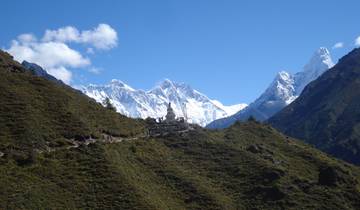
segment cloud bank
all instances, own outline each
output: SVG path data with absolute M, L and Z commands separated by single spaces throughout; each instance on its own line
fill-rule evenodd
M 76 68 L 83 68 L 91 65 L 91 60 L 80 52 L 68 46 L 72 43 L 76 43 L 84 45 L 87 53 L 92 54 L 94 53 L 94 49 L 101 50 L 108 50 L 117 46 L 118 39 L 116 31 L 110 26 L 106 24 L 99 24 L 98 26 L 90 30 L 79 31 L 79 30 L 72 26 L 63 27 L 56 30 L 46 30 L 44 36 L 39 40 L 35 35 L 27 33 L 19 35 L 15 40 L 12 40 L 10 47 L 6 51 L 13 55 L 16 60 L 20 62 L 25 60 L 31 62 L 36 63 L 44 68 L 50 74 L 61 80 L 67 84 L 70 84 L 72 79 L 72 74 L 71 69 Z M 99 71 L 91 71 L 90 72 L 99 73 Z M 97 69 L 92 67 L 89 69 Z

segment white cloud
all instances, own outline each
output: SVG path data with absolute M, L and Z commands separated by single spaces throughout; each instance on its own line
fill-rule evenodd
M 358 36 L 355 41 L 355 46 L 359 47 L 360 45 L 360 36 Z
M 117 33 L 112 27 L 107 24 L 100 24 L 92 30 L 86 30 L 79 32 L 79 30 L 74 27 L 70 26 L 63 27 L 56 30 L 46 30 L 45 34 L 42 40 L 46 42 L 47 41 L 70 42 L 89 44 L 93 46 L 98 49 L 107 50 L 113 48 L 117 46 L 118 36 L 117 38 Z
M 32 34 L 22 34 L 17 37 L 20 42 L 24 44 L 35 42 L 37 41 L 37 38 Z
M 84 58 L 78 51 L 72 49 L 64 43 L 54 42 L 42 42 L 24 43 L 16 41 L 13 41 L 11 47 L 7 51 L 14 56 L 16 60 L 21 61 L 25 60 L 36 63 L 45 68 L 51 68 L 59 66 L 64 66 L 76 68 L 86 66 L 90 64 L 90 60 L 88 58 Z
M 332 48 L 334 49 L 343 48 L 344 47 L 344 43 L 342 42 L 338 42 L 334 44 Z
M 47 69 L 47 72 L 57 78 L 63 81 L 64 83 L 69 84 L 71 83 L 72 73 L 72 72 L 65 68 L 66 67 L 61 66 L 57 68 L 51 68 Z
M 24 40 L 31 40 L 27 39 L 20 40 L 13 40 L 10 48 L 5 51 L 7 51 L 14 56 L 14 58 L 20 62 L 25 60 L 31 62 L 36 63 L 46 69 L 48 73 L 68 84 L 70 83 L 72 74 L 67 68 L 76 68 L 88 66 L 91 63 L 89 59 L 84 57 L 77 51 L 71 48 L 64 43 L 56 42 L 37 42 L 35 41 L 27 42 Z M 19 37 L 25 37 L 20 35 Z
M 68 26 L 54 30 L 47 30 L 41 40 L 34 35 L 29 33 L 19 35 L 15 40 L 12 40 L 10 47 L 6 51 L 13 55 L 16 60 L 20 62 L 25 61 L 36 63 L 44 68 L 50 74 L 70 85 L 72 78 L 71 68 L 82 68 L 91 65 L 90 59 L 82 55 L 82 53 L 74 49 L 69 46 L 70 43 L 82 43 L 86 48 L 85 52 L 89 54 L 93 54 L 95 49 L 107 50 L 116 46 L 117 44 L 117 32 L 107 24 L 99 24 L 96 28 L 79 32 L 79 30 L 72 26 Z M 96 74 L 100 73 L 101 69 L 91 67 L 88 71 Z
M 94 74 L 100 74 L 102 70 L 101 68 L 91 67 L 93 68 L 88 69 L 88 71 Z
M 94 28 L 93 30 L 83 31 L 80 38 L 81 42 L 86 43 L 91 43 L 95 48 L 100 49 L 110 49 L 117 46 L 117 32 L 107 24 L 99 24 L 98 27 Z
M 94 54 L 95 53 L 93 48 L 89 47 L 91 48 L 87 48 L 86 53 L 90 54 Z
M 42 39 L 45 42 L 53 41 L 64 42 L 70 42 L 74 41 L 77 42 L 79 38 L 80 34 L 78 30 L 74 27 L 70 26 L 65 26 L 67 27 L 60 28 L 56 30 L 47 30 L 46 29 L 45 34 Z

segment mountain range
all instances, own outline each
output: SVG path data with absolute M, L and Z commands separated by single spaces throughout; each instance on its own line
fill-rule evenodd
M 0 50 L 0 209 L 131 209 L 138 210 L 167 209 L 177 210 L 188 209 L 206 209 L 211 210 L 230 209 L 360 209 L 360 168 L 331 157 L 307 144 L 282 134 L 269 125 L 253 121 L 236 123 L 227 129 L 219 130 L 210 130 L 191 125 L 190 129 L 173 132 L 165 124 L 157 123 L 163 132 L 161 136 L 149 136 L 150 123 L 146 120 L 129 118 L 103 106 L 81 92 L 70 87 L 37 75 L 12 59 L 10 55 Z M 343 85 L 356 75 L 355 84 L 359 84 L 357 72 L 359 59 L 357 55 L 355 60 L 350 59 L 345 66 L 353 70 L 341 76 L 345 79 L 328 81 Z M 356 118 L 342 118 L 351 122 L 358 119 L 356 114 Z M 311 91 L 308 85 L 305 91 Z M 344 95 L 345 99 L 353 95 Z M 353 86 L 346 90 L 351 92 Z M 321 106 L 313 108 L 318 111 Z
M 278 113 L 268 120 L 273 126 L 288 135 L 301 139 L 334 156 L 355 164 L 360 165 L 360 69 L 360 48 L 354 50 L 339 60 L 338 64 L 326 72 L 317 79 L 309 84 L 295 101 Z
M 239 104 L 230 106 L 226 106 L 218 101 L 210 99 L 207 96 L 192 88 L 188 85 L 184 83 L 179 83 L 166 79 L 149 91 L 138 90 L 133 88 L 121 81 L 113 79 L 108 85 L 89 85 L 82 88 L 83 93 L 101 103 L 107 98 L 109 98 L 111 102 L 116 108 L 118 112 L 132 118 L 140 118 L 144 119 L 148 117 L 155 118 L 161 118 L 165 116 L 168 104 L 170 102 L 177 117 L 185 117 L 188 122 L 198 124 L 203 126 L 217 119 L 229 116 L 241 110 L 247 106 L 246 104 Z
M 208 128 L 224 128 L 229 126 L 238 120 L 242 121 L 246 120 L 251 116 L 260 121 L 264 121 L 295 100 L 300 94 L 306 85 L 320 76 L 324 72 L 334 65 L 329 50 L 321 46 L 313 55 L 308 63 L 304 66 L 303 70 L 295 74 L 291 74 L 285 71 L 282 71 L 278 73 L 273 81 L 265 91 L 264 93 L 248 106 L 235 114 L 226 118 L 218 119 L 206 126 Z

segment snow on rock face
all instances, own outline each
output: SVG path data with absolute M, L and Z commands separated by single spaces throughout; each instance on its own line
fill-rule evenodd
M 285 71 L 279 72 L 273 81 L 263 94 L 252 104 L 249 105 L 256 108 L 260 111 L 258 108 L 262 106 L 266 107 L 273 106 L 280 107 L 282 108 L 289 104 L 293 101 L 299 96 L 306 85 L 312 81 L 316 79 L 324 72 L 330 68 L 334 66 L 329 52 L 326 48 L 322 47 L 315 52 L 308 63 L 304 66 L 303 71 L 297 73 L 293 75 Z M 266 113 L 266 110 L 262 110 L 265 112 L 266 119 L 271 116 L 274 112 Z
M 327 48 L 321 47 L 315 52 L 313 56 L 310 60 L 304 67 L 302 72 L 299 72 L 294 75 L 295 81 L 295 89 L 296 87 L 295 93 L 297 96 L 300 95 L 305 86 L 309 83 L 317 78 L 323 73 L 330 68 L 332 68 L 334 65 L 329 52 Z
M 129 117 L 136 118 L 142 118 L 144 119 L 148 117 L 156 118 L 165 117 L 168 103 L 171 102 L 172 106 L 177 117 L 183 117 L 187 116 L 188 122 L 197 124 L 204 126 L 214 120 L 229 116 L 239 111 L 247 106 L 246 104 L 239 104 L 231 106 L 226 106 L 215 100 L 212 100 L 203 94 L 191 88 L 190 86 L 183 83 L 176 83 L 167 79 L 149 91 L 137 90 L 118 80 L 112 80 L 108 85 L 89 85 L 81 90 L 85 93 L 85 94 L 99 102 L 103 102 L 107 96 L 119 112 Z
M 238 120 L 242 121 L 248 119 L 251 115 L 260 121 L 264 121 L 295 100 L 301 93 L 307 84 L 316 79 L 323 73 L 334 65 L 329 52 L 325 47 L 320 47 L 313 55 L 308 63 L 304 66 L 303 71 L 297 73 L 293 75 L 285 71 L 282 71 L 278 73 L 273 81 L 265 91 L 264 93 L 246 108 L 231 116 L 223 119 L 216 120 L 207 126 L 209 128 L 223 128 L 229 126 Z

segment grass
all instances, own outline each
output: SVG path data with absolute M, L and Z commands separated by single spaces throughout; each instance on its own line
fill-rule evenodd
M 104 108 L 93 100 L 67 86 L 56 84 L 34 76 L 27 72 L 7 55 L 0 52 L 0 149 L 5 155 L 0 158 L 0 209 L 160 209 L 182 210 L 188 209 L 360 209 L 360 168 L 329 157 L 310 146 L 283 135 L 270 126 L 253 121 L 245 123 L 237 123 L 228 129 L 215 131 L 198 128 L 187 133 L 173 134 L 160 138 L 144 138 L 112 144 L 104 143 L 97 143 L 70 149 L 65 148 L 74 139 L 81 140 L 88 137 L 100 138 L 103 133 L 114 136 L 141 136 L 146 130 L 146 122 L 127 118 L 113 111 Z M 54 151 L 48 152 L 48 148 L 58 148 Z
M 353 166 L 331 158 L 315 149 L 280 134 L 269 126 L 255 123 L 242 123 L 223 131 L 204 131 L 200 129 L 181 136 L 175 134 L 164 138 L 127 141 L 115 144 L 98 143 L 69 150 L 60 150 L 50 153 L 37 154 L 32 163 L 27 165 L 20 165 L 14 160 L 2 160 L 0 167 L 0 208 L 9 209 L 357 209 L 360 205 L 360 193 L 359 188 L 360 170 Z M 340 176 L 332 185 L 319 184 L 319 174 L 322 169 L 331 166 Z M 257 145 L 258 151 L 248 150 L 253 145 Z

